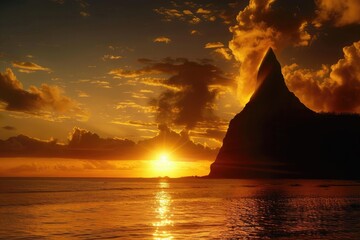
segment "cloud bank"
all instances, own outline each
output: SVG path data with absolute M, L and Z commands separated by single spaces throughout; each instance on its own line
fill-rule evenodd
M 194 143 L 185 132 L 178 133 L 170 129 L 164 125 L 160 125 L 158 135 L 152 138 L 136 143 L 128 139 L 110 138 L 102 138 L 97 134 L 80 128 L 76 128 L 69 134 L 69 138 L 67 144 L 60 144 L 54 139 L 47 141 L 32 138 L 24 135 L 20 135 L 4 140 L 0 140 L 0 157 L 32 157 L 55 158 L 90 159 L 91 160 L 141 160 L 152 159 L 155 150 L 156 152 L 166 150 L 176 155 L 179 159 L 192 161 L 213 159 L 216 156 L 218 149 L 211 149 L 199 144 Z

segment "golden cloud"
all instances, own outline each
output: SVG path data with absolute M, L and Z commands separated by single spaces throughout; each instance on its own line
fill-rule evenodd
M 224 47 L 224 44 L 220 42 L 209 42 L 211 43 L 207 43 L 205 46 L 205 48 L 219 48 Z
M 117 103 L 115 107 L 115 109 L 120 110 L 128 111 L 130 109 L 134 109 L 138 111 L 138 112 L 149 113 L 153 113 L 157 111 L 154 108 L 154 107 L 146 105 L 146 106 L 139 104 L 133 101 L 128 100 L 126 101 L 122 101 Z
M 231 51 L 230 49 L 221 47 L 222 48 L 216 48 L 214 51 L 215 53 L 219 55 L 225 59 L 229 61 L 230 59 L 231 61 L 232 57 Z
M 344 58 L 338 60 L 338 62 L 330 67 L 325 65 L 320 70 L 302 69 L 297 65 L 295 64 L 283 67 L 284 76 L 288 86 L 301 100 L 306 105 L 312 109 L 317 111 L 345 113 L 360 113 L 360 57 L 360 41 L 359 41 L 343 48 Z
M 49 68 L 43 67 L 35 63 L 29 62 L 14 61 L 12 64 L 13 67 L 18 68 L 20 72 L 29 73 L 35 72 L 36 71 L 40 71 L 51 72 L 51 70 Z
M 161 36 L 156 38 L 152 41 L 155 42 L 161 43 L 165 43 L 167 44 L 171 42 L 171 39 L 167 37 L 163 36 Z
M 186 15 L 193 15 L 193 13 L 189 10 L 185 9 L 187 10 L 183 10 L 183 13 Z
M 63 90 L 57 86 L 50 86 L 46 84 L 42 84 L 39 88 L 32 85 L 28 90 L 23 89 L 21 82 L 17 78 L 9 67 L 4 73 L 0 73 L 0 102 L 4 107 L 5 110 L 11 111 L 24 112 L 24 113 L 38 115 L 48 119 L 49 115 L 53 115 L 54 113 L 63 114 L 67 114 L 84 119 L 87 115 L 86 111 L 80 107 L 78 103 L 67 96 L 63 95 Z
M 184 3 L 180 3 L 173 4 L 173 8 L 163 8 L 165 7 L 154 9 L 156 13 L 162 16 L 162 20 L 169 22 L 174 20 L 186 22 L 190 24 L 197 24 L 203 21 L 207 21 L 214 22 L 218 18 L 226 20 L 227 24 L 228 23 L 232 22 L 228 19 L 234 19 L 236 10 L 235 9 L 240 8 L 231 4 L 224 6 L 224 9 L 216 9 L 214 5 L 206 4 L 202 4 L 191 2 L 185 1 Z
M 191 30 L 190 33 L 192 35 L 200 35 L 200 32 L 197 30 Z
M 94 80 L 89 82 L 92 84 L 95 84 L 100 87 L 103 88 L 108 89 L 113 88 L 109 85 L 111 84 L 107 81 L 101 80 Z
M 118 60 L 123 58 L 122 56 L 116 55 L 111 55 L 107 54 L 103 56 L 102 59 L 103 61 L 110 60 Z
M 202 8 L 199 8 L 196 12 L 196 13 L 201 14 L 211 14 L 211 12 L 212 11 L 208 10 Z
M 333 21 L 335 24 L 335 26 L 343 26 L 351 24 L 360 24 L 360 1 L 356 0 L 341 0 L 343 1 L 335 0 L 316 0 L 317 5 L 318 9 L 318 18 L 315 20 L 321 24 L 321 23 L 329 21 Z

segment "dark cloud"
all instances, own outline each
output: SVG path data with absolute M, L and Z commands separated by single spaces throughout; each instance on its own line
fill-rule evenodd
M 92 133 L 89 131 L 82 129 L 78 128 L 74 128 L 72 133 L 71 134 L 69 139 L 68 146 L 73 149 L 110 149 L 114 150 L 119 147 L 131 147 L 135 144 L 132 141 L 125 139 L 110 138 L 104 139 L 99 137 L 96 133 Z
M 4 140 L 0 140 L 0 157 L 43 157 L 66 158 L 91 159 L 128 159 L 129 155 L 133 153 L 135 143 L 127 139 L 107 138 L 109 139 L 100 138 L 98 135 L 82 129 L 74 128 L 73 132 L 70 135 L 68 144 L 58 144 L 56 140 L 45 141 L 29 137 L 24 135 L 20 135 Z
M 201 121 L 210 121 L 214 119 L 213 108 L 214 103 L 221 87 L 229 86 L 234 83 L 229 78 L 225 77 L 222 71 L 214 65 L 194 62 L 183 59 L 174 60 L 170 58 L 164 62 L 153 64 L 146 67 L 148 69 L 169 75 L 171 76 L 161 83 L 170 87 L 161 93 L 158 98 L 152 100 L 151 104 L 157 108 L 157 119 L 159 123 L 168 124 L 172 124 L 184 126 L 188 129 L 192 129 Z
M 148 85 L 161 86 L 167 88 L 158 97 L 151 100 L 150 105 L 156 108 L 156 117 L 159 124 L 166 124 L 170 126 L 174 124 L 183 126 L 188 129 L 194 128 L 198 122 L 205 121 L 211 121 L 217 118 L 213 113 L 214 103 L 220 91 L 226 87 L 234 87 L 234 81 L 226 76 L 219 68 L 211 64 L 206 61 L 196 62 L 183 58 L 167 58 L 160 62 L 148 61 L 142 61 L 146 64 L 142 69 L 134 70 L 115 69 L 109 72 L 117 78 L 136 78 L 141 82 Z M 170 76 L 166 78 L 148 78 L 153 75 Z M 140 77 L 144 77 L 143 81 Z
M 157 152 L 165 150 L 175 154 L 180 159 L 185 159 L 195 161 L 201 159 L 207 160 L 212 159 L 216 156 L 218 149 L 211 149 L 200 144 L 195 144 L 190 138 L 186 131 L 178 133 L 170 129 L 165 125 L 159 125 L 159 132 L 157 136 L 137 143 L 127 139 L 111 138 L 101 138 L 98 134 L 79 128 L 74 128 L 70 134 L 68 144 L 60 144 L 55 140 L 44 141 L 23 135 L 19 135 L 5 140 L 0 140 L 0 157 L 32 157 L 55 158 L 66 158 L 96 160 L 140 160 L 149 159 L 149 156 L 153 156 L 154 152 Z M 98 162 L 86 164 L 88 169 L 97 168 L 114 168 L 113 164 Z
M 3 126 L 2 128 L 6 130 L 12 131 L 16 130 L 16 128 L 12 126 Z
M 24 89 L 22 84 L 10 69 L 6 69 L 5 73 L 0 73 L 0 102 L 5 105 L 5 110 L 12 111 L 16 111 L 39 115 L 47 115 L 51 113 L 63 114 L 68 113 L 74 114 L 78 117 L 85 117 L 86 115 L 85 111 L 79 107 L 78 103 L 68 97 L 63 95 L 62 89 L 57 86 L 51 86 L 43 83 L 40 88 L 32 86 L 27 90 Z

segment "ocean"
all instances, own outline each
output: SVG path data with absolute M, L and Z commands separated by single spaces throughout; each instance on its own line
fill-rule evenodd
M 0 239 L 170 239 L 324 239 L 360 239 L 360 182 L 331 180 L 232 180 L 193 178 L 170 179 L 162 178 L 157 179 L 55 178 L 0 178 Z

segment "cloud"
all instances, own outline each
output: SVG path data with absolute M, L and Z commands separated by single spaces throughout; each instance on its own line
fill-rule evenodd
M 304 69 L 300 68 L 296 63 L 288 66 L 284 66 L 283 71 L 289 89 L 293 91 L 300 98 L 303 103 L 312 109 L 317 111 L 332 112 L 353 112 L 360 113 L 360 57 L 360 41 L 359 41 L 343 48 L 344 57 L 330 67 L 325 65 L 319 70 Z
M 12 126 L 4 126 L 1 128 L 7 130 L 12 131 L 16 130 L 16 128 Z
M 153 113 L 155 112 L 154 107 L 149 106 L 147 105 L 145 106 L 137 103 L 133 101 L 127 100 L 126 101 L 118 102 L 115 107 L 115 109 L 120 110 L 124 110 L 124 112 L 128 112 L 130 108 L 131 109 L 134 109 L 138 111 L 139 112 L 149 113 Z
M 164 17 L 164 21 L 172 21 L 172 19 L 181 18 L 183 17 L 185 13 L 183 13 L 176 9 L 171 9 L 160 7 L 162 8 L 155 9 L 153 10 L 157 13 L 163 16 Z
M 214 54 L 215 53 L 219 55 L 225 59 L 229 61 L 230 59 L 231 61 L 232 57 L 231 50 L 227 48 L 218 48 L 214 50 Z
M 140 82 L 147 85 L 156 86 L 160 86 L 166 88 L 157 98 L 153 98 L 150 104 L 157 109 L 157 113 L 156 117 L 158 122 L 162 124 L 166 124 L 170 126 L 173 124 L 183 126 L 189 129 L 194 128 L 199 121 L 215 119 L 213 112 L 214 103 L 219 93 L 225 88 L 234 86 L 233 80 L 227 78 L 223 72 L 217 67 L 209 63 L 189 61 L 189 60 L 182 58 L 175 59 L 167 58 L 160 62 L 150 61 L 142 68 L 137 70 L 130 70 L 116 69 L 108 72 L 116 77 L 136 78 L 136 82 Z M 133 102 L 122 102 L 121 107 L 126 106 L 135 105 Z M 154 76 L 161 75 L 161 78 Z
M 201 14 L 211 14 L 211 12 L 212 11 L 208 10 L 202 8 L 199 8 L 196 12 L 196 13 Z
M 132 78 L 144 75 L 147 72 L 141 71 L 137 71 L 129 70 L 118 68 L 119 69 L 114 69 L 108 72 L 108 74 L 112 75 L 117 78 Z
M 157 126 L 156 123 L 152 123 L 139 121 L 131 121 L 133 120 L 127 121 L 121 121 L 115 120 L 113 121 L 112 122 L 112 123 L 120 125 L 130 126 L 141 127 L 152 127 Z
M 51 72 L 51 70 L 49 68 L 43 67 L 35 63 L 30 62 L 26 62 L 14 61 L 12 64 L 13 67 L 18 68 L 20 72 L 29 73 L 35 72 L 36 71 L 40 71 Z
M 4 110 L 13 111 L 24 112 L 29 114 L 42 115 L 46 116 L 50 113 L 65 114 L 70 114 L 86 116 L 85 109 L 80 108 L 79 104 L 67 96 L 63 95 L 63 90 L 57 86 L 51 86 L 43 83 L 39 88 L 31 85 L 28 91 L 24 89 L 22 83 L 17 78 L 9 67 L 4 73 L 0 73 L 0 100 L 4 105 Z
M 162 37 L 158 37 L 153 40 L 153 42 L 164 43 L 165 43 L 167 44 L 171 42 L 171 39 L 167 37 L 161 36 Z
M 90 15 L 88 8 L 89 8 L 89 2 L 88 4 L 87 0 L 77 0 L 78 5 L 79 3 L 80 9 L 81 9 L 79 13 L 81 15 L 79 16 L 85 17 L 89 17 Z
M 109 138 L 105 139 L 101 138 L 95 133 L 93 133 L 84 129 L 78 128 L 77 129 L 76 126 L 70 134 L 69 139 L 68 146 L 73 149 L 114 149 L 119 147 L 123 147 L 123 145 L 129 146 L 133 146 L 134 144 L 132 141 L 128 140 L 119 139 L 113 138 Z
M 239 4 L 224 4 L 222 8 L 218 9 L 215 4 L 197 3 L 185 1 L 186 2 L 180 2 L 173 4 L 172 8 L 167 8 L 163 7 L 155 9 L 154 10 L 156 13 L 162 16 L 162 20 L 166 22 L 176 21 L 180 21 L 185 22 L 189 24 L 198 24 L 201 22 L 213 22 L 219 19 L 223 19 L 224 23 L 228 24 L 232 22 L 234 18 L 236 10 L 240 9 L 240 5 L 243 6 L 243 3 Z
M 218 142 L 222 143 L 222 142 L 227 131 L 225 130 L 221 130 L 212 128 L 208 128 L 203 132 L 198 133 L 197 135 L 203 137 L 212 139 Z
M 132 155 L 135 143 L 127 139 L 109 138 L 101 138 L 96 134 L 80 128 L 74 128 L 70 134 L 68 143 L 66 145 L 62 144 L 58 144 L 56 140 L 52 140 L 46 141 L 33 138 L 24 135 L 20 135 L 4 140 L 0 140 L 0 157 L 41 157 L 87 159 L 127 159 L 131 153 Z
M 231 60 L 232 58 L 231 50 L 227 48 L 225 48 L 223 43 L 219 42 L 210 42 L 205 45 L 205 48 L 210 49 L 214 49 L 213 52 L 218 55 L 227 60 Z
M 90 97 L 90 95 L 85 92 L 78 90 L 80 91 L 76 91 L 78 92 L 78 97 L 85 98 Z
M 110 60 L 118 60 L 123 58 L 122 56 L 116 55 L 111 55 L 107 54 L 103 56 L 102 59 L 103 61 Z
M 173 91 L 180 91 L 181 89 L 179 87 L 175 86 L 167 85 L 164 78 L 154 77 L 142 77 L 142 78 L 138 80 L 143 84 L 150 86 L 162 87 Z
M 85 11 L 80 11 L 80 15 L 83 17 L 89 17 L 90 15 L 90 13 Z
M 183 9 L 183 14 L 188 15 L 193 15 L 192 11 L 191 11 L 187 9 L 185 9 L 184 11 Z
M 211 43 L 206 43 L 205 48 L 219 48 L 224 47 L 224 44 L 220 42 L 209 42 Z
M 229 29 L 233 34 L 233 38 L 228 45 L 236 59 L 241 63 L 240 71 L 238 79 L 238 92 L 240 100 L 243 105 L 248 101 L 256 85 L 256 80 L 257 68 L 266 50 L 270 47 L 277 49 L 283 48 L 287 46 L 308 46 L 312 37 L 307 30 L 309 23 L 313 18 L 314 3 L 310 1 L 295 0 L 290 2 L 286 0 L 250 0 L 249 5 L 237 15 L 237 24 Z
M 213 111 L 213 105 L 219 91 L 218 86 L 230 86 L 233 82 L 224 76 L 223 72 L 218 68 L 210 64 L 204 64 L 186 60 L 186 59 L 169 59 L 166 61 L 147 66 L 147 69 L 151 69 L 160 73 L 169 75 L 169 78 L 163 80 L 163 84 L 176 89 L 168 89 L 162 92 L 159 97 L 152 100 L 151 104 L 157 108 L 157 119 L 159 123 L 170 125 L 172 124 L 185 126 L 188 130 L 194 128 L 199 121 L 210 120 L 215 118 Z
M 99 87 L 107 89 L 113 88 L 109 85 L 111 84 L 107 81 L 101 80 L 94 80 L 89 82 L 92 84 L 94 84 L 98 86 Z
M 343 26 L 351 24 L 360 24 L 360 1 L 356 0 L 344 0 L 340 1 L 336 0 L 316 0 L 317 5 L 318 9 L 318 16 L 316 20 L 317 22 L 321 23 L 325 22 L 330 21 L 334 22 L 335 26 Z
M 217 14 L 217 17 L 223 20 L 223 23 L 227 25 L 233 24 L 236 17 L 239 12 L 239 10 L 243 9 L 246 2 L 244 1 L 235 1 L 237 2 L 229 3 L 227 7 L 223 9 L 220 9 Z
M 197 30 L 191 30 L 190 33 L 192 35 L 201 35 L 201 33 Z

